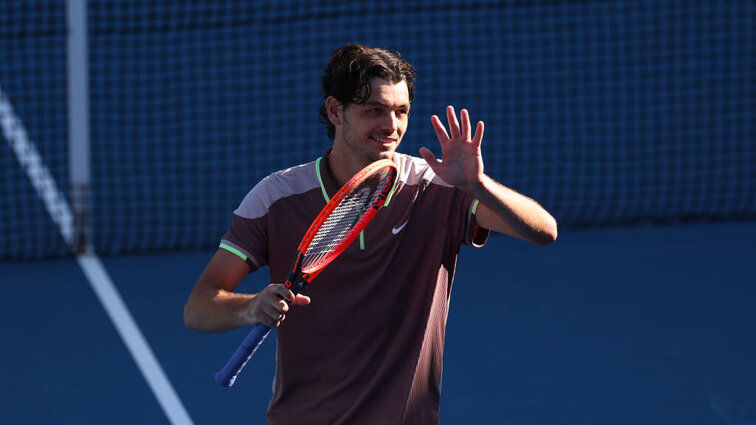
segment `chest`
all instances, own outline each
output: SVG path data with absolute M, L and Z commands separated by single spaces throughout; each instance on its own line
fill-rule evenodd
M 387 205 L 383 207 L 360 235 L 333 263 L 344 269 L 348 263 L 359 268 L 373 270 L 385 268 L 387 264 L 409 264 L 418 265 L 423 261 L 443 262 L 443 256 L 455 254 L 461 243 L 466 220 L 465 207 L 452 188 L 436 188 L 425 185 L 402 185 L 395 191 Z M 291 203 L 272 211 L 268 226 L 268 249 L 272 280 L 277 281 L 286 277 L 302 237 L 325 202 L 315 194 L 308 195 L 315 198 Z

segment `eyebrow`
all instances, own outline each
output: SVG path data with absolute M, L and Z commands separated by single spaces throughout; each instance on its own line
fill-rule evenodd
M 389 105 L 383 102 L 377 101 L 366 101 L 363 105 L 370 106 L 376 106 L 389 107 Z M 397 106 L 400 108 L 408 108 L 412 105 L 408 104 L 402 104 Z

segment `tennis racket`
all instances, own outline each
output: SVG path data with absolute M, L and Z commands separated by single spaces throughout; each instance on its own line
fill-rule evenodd
M 397 176 L 397 169 L 394 163 L 386 158 L 375 162 L 362 169 L 341 188 L 326 205 L 312 223 L 300 243 L 288 277 L 284 285 L 296 295 L 309 283 L 331 262 L 346 249 L 349 244 L 354 241 L 372 219 L 385 202 Z M 254 326 L 242 343 L 223 368 L 215 376 L 216 382 L 225 387 L 231 387 L 242 369 L 271 330 L 269 326 L 260 323 Z

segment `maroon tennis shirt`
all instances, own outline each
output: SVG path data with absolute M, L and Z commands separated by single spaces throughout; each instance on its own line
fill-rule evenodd
M 338 425 L 438 424 L 445 329 L 451 289 L 459 250 L 462 244 L 483 246 L 490 232 L 475 225 L 476 201 L 469 195 L 447 184 L 434 174 L 423 159 L 396 153 L 393 158 L 399 169 L 399 175 L 388 201 L 358 239 L 324 270 L 301 292 L 313 298 L 311 305 L 293 307 L 277 331 L 277 362 L 273 393 L 267 416 L 268 423 L 276 425 L 313 424 Z M 318 160 L 271 174 L 253 188 L 234 212 L 229 231 L 222 238 L 221 246 L 243 258 L 253 271 L 268 265 L 271 282 L 284 283 L 300 240 L 315 217 L 338 188 L 328 168 L 326 155 Z

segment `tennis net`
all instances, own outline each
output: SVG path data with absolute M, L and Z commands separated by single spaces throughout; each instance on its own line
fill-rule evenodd
M 428 118 L 449 104 L 470 109 L 471 119 L 486 121 L 483 151 L 487 174 L 537 200 L 556 216 L 562 228 L 705 220 L 753 220 L 756 216 L 756 142 L 753 135 L 754 29 L 756 3 L 739 1 L 367 1 L 355 2 L 297 1 L 242 2 L 226 0 L 178 1 L 88 1 L 88 21 L 92 244 L 101 255 L 206 249 L 215 246 L 228 225 L 230 214 L 253 184 L 272 171 L 315 159 L 330 145 L 316 113 L 321 100 L 319 77 L 331 51 L 349 41 L 396 49 L 416 66 L 418 77 L 409 130 L 399 151 L 415 155 L 420 145 L 439 150 Z M 68 197 L 66 42 L 65 4 L 59 1 L 4 1 L 5 13 L 0 14 L 0 48 L 8 59 L 0 61 L 0 121 L 3 125 L 0 225 L 0 258 L 13 260 L 65 256 L 68 250 L 29 179 L 11 142 L 23 133 L 37 149 L 62 193 Z

